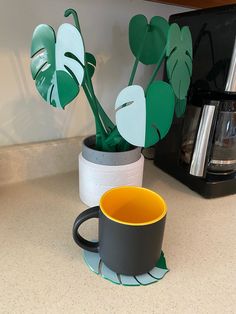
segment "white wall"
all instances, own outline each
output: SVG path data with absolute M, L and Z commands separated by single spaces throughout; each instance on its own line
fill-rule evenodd
M 78 12 L 87 51 L 91 51 L 96 56 L 98 64 L 94 79 L 94 86 L 98 97 L 109 115 L 113 118 L 113 105 L 119 91 L 127 85 L 133 62 L 133 58 L 128 45 L 128 24 L 131 17 L 136 14 L 141 13 L 150 18 L 154 15 L 160 15 L 167 18 L 171 14 L 187 10 L 183 8 L 137 0 L 32 0 L 0 0 L 0 146 L 83 135 L 94 133 L 93 118 L 83 92 L 63 111 L 55 109 L 44 102 L 39 95 L 30 74 L 30 49 L 32 32 L 39 23 L 46 23 L 52 25 L 56 30 L 61 23 L 72 20 L 65 19 L 63 15 L 66 8 L 75 8 Z M 149 71 L 140 68 L 138 81 L 144 81 L 148 76 Z

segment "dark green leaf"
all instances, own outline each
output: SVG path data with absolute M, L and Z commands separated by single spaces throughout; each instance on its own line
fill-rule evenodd
M 88 52 L 85 53 L 85 58 L 87 62 L 88 66 L 89 77 L 90 75 L 91 79 L 95 71 L 96 65 L 96 60 L 93 54 L 92 54 Z
M 167 54 L 167 61 L 166 65 L 168 78 L 171 84 L 175 94 L 178 99 L 183 99 L 186 97 L 190 83 L 190 79 L 192 74 L 192 40 L 190 31 L 188 27 L 184 27 L 180 30 L 179 26 L 175 23 L 170 26 L 168 34 L 167 49 L 166 56 Z
M 166 45 L 169 26 L 168 22 L 162 17 L 154 16 L 148 24 L 147 18 L 143 15 L 135 15 L 131 20 L 129 24 L 129 42 L 131 50 L 135 57 L 139 59 L 142 63 L 147 64 L 155 64 L 159 59 Z
M 168 83 L 161 81 L 154 81 L 150 86 L 147 92 L 146 101 L 146 132 L 145 147 L 151 146 L 158 142 L 160 139 L 164 138 L 170 129 L 173 118 L 174 111 L 175 99 L 173 91 L 171 87 Z

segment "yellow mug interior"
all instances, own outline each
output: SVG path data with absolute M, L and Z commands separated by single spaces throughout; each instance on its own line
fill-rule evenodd
M 154 223 L 162 219 L 166 215 L 167 209 L 166 204 L 162 197 L 156 193 L 148 189 L 132 186 L 121 186 L 123 187 L 114 188 L 104 193 L 100 200 L 100 206 L 102 213 L 110 219 L 119 223 L 130 225 L 145 225 Z

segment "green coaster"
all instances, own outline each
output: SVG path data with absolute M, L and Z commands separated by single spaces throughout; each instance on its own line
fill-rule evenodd
M 141 275 L 135 276 L 128 276 L 116 273 L 108 268 L 102 261 L 100 257 L 99 253 L 95 253 L 84 250 L 84 259 L 89 268 L 95 273 L 108 280 L 116 284 L 120 284 L 126 286 L 139 286 L 148 285 L 156 282 L 162 279 L 169 270 L 166 265 L 165 257 L 163 252 L 162 252 L 159 260 L 154 268 L 147 273 Z

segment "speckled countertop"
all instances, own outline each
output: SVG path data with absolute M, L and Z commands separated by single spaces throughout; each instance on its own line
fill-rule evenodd
M 87 207 L 79 201 L 78 190 L 78 179 L 76 173 L 70 173 L 7 186 L 0 187 L 0 313 L 82 313 L 125 313 L 159 313 L 202 313 L 223 314 L 236 313 L 236 195 L 212 200 L 205 200 L 153 166 L 151 162 L 145 164 L 145 178 L 143 185 L 159 192 L 166 200 L 169 207 L 164 242 L 164 250 L 170 271 L 163 280 L 150 286 L 138 287 L 125 287 L 115 285 L 92 273 L 84 263 L 81 249 L 74 244 L 71 234 L 72 225 L 76 216 Z M 91 239 L 96 237 L 97 229 L 96 219 L 83 225 L 82 233 Z

